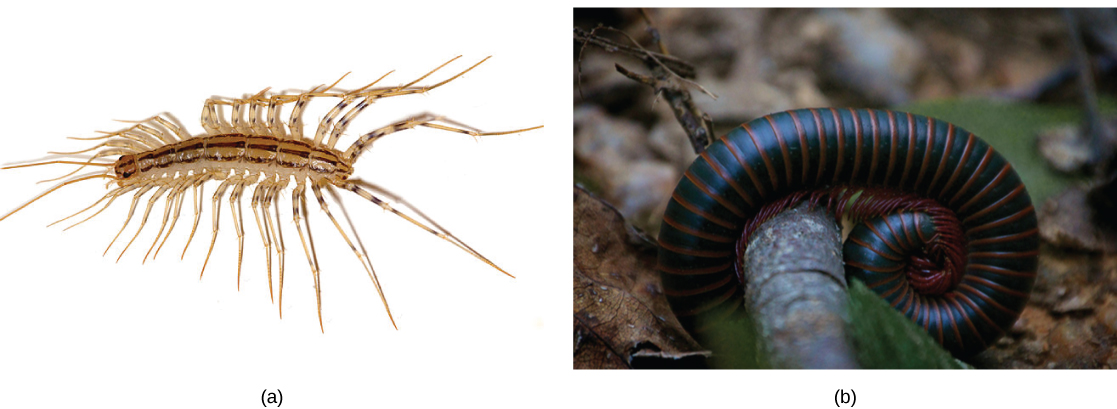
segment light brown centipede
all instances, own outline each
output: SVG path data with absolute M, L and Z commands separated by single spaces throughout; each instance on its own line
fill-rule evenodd
M 542 128 L 542 126 L 499 132 L 484 132 L 430 113 L 417 114 L 360 135 L 345 151 L 335 147 L 354 119 L 375 101 L 391 97 L 425 93 L 453 81 L 484 62 L 488 57 L 448 78 L 431 85 L 416 85 L 460 57 L 459 55 L 407 84 L 391 87 L 374 87 L 391 72 L 360 88 L 346 91 L 337 87 L 342 79 L 301 92 L 270 92 L 270 88 L 241 98 L 214 97 L 206 100 L 201 114 L 202 134 L 192 136 L 174 116 L 164 113 L 137 121 L 120 130 L 75 140 L 94 141 L 94 146 L 74 152 L 49 152 L 53 156 L 37 162 L 8 165 L 2 169 L 55 165 L 78 166 L 68 174 L 47 181 L 62 181 L 25 203 L 0 217 L 1 221 L 63 187 L 86 181 L 108 179 L 109 192 L 92 204 L 55 222 L 75 226 L 98 216 L 119 198 L 133 194 L 125 222 L 105 250 L 105 254 L 117 244 L 124 243 L 117 260 L 132 248 L 160 199 L 164 199 L 160 228 L 150 245 L 139 245 L 145 259 L 157 257 L 177 226 L 183 207 L 193 208 L 192 227 L 181 253 L 183 258 L 201 224 L 201 211 L 209 202 L 212 210 L 212 232 L 207 254 L 199 275 L 204 275 L 214 249 L 221 221 L 221 208 L 227 205 L 238 243 L 237 275 L 239 288 L 245 236 L 257 234 L 265 249 L 269 294 L 282 315 L 286 248 L 280 210 L 280 194 L 290 189 L 290 210 L 299 241 L 313 278 L 320 329 L 324 331 L 319 275 L 321 270 L 309 225 L 305 221 L 308 209 L 307 196 L 311 194 L 368 274 L 391 321 L 396 325 L 375 271 L 351 221 L 343 211 L 337 218 L 325 201 L 326 194 L 337 198 L 335 189 L 347 190 L 458 248 L 504 274 L 513 276 L 400 198 L 375 185 L 353 177 L 353 166 L 372 143 L 395 132 L 422 127 L 465 134 L 474 137 L 516 133 Z M 340 100 L 319 122 L 312 136 L 304 132 L 303 116 L 310 101 L 332 97 Z M 123 234 L 149 192 L 138 227 L 131 237 Z M 218 184 L 210 201 L 205 198 L 205 185 Z M 243 213 L 242 197 L 250 201 L 252 216 Z M 400 212 L 383 198 L 402 204 L 410 212 Z M 245 218 L 256 220 L 255 232 L 245 226 Z M 101 167 L 104 171 L 78 174 L 89 167 Z M 277 289 L 273 289 L 273 267 L 277 273 Z M 193 194 L 185 205 L 187 189 Z M 348 223 L 352 236 L 345 231 Z

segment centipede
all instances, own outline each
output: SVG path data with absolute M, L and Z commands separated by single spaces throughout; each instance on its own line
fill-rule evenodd
M 418 78 L 397 86 L 377 86 L 391 71 L 362 87 L 348 90 L 337 87 L 347 74 L 330 84 L 303 90 L 272 92 L 270 88 L 238 98 L 214 96 L 204 102 L 200 121 L 204 132 L 193 136 L 175 116 L 165 112 L 127 123 L 126 128 L 89 137 L 70 137 L 94 145 L 78 151 L 52 152 L 42 160 L 6 165 L 5 170 L 45 166 L 76 166 L 68 174 L 44 181 L 58 183 L 0 218 L 4 220 L 64 187 L 91 181 L 105 181 L 108 192 L 88 206 L 49 225 L 68 223 L 68 229 L 89 221 L 109 208 L 117 199 L 132 195 L 125 221 L 103 252 L 104 256 L 116 245 L 124 245 L 116 259 L 120 260 L 143 231 L 158 202 L 163 200 L 161 222 L 153 242 L 142 246 L 143 260 L 157 257 L 175 229 L 185 206 L 194 210 L 190 230 L 179 256 L 183 259 L 202 223 L 201 212 L 210 203 L 212 231 L 199 278 L 205 274 L 222 224 L 221 209 L 226 206 L 237 238 L 237 285 L 239 290 L 246 236 L 257 235 L 263 243 L 269 295 L 282 319 L 286 253 L 281 208 L 288 208 L 313 280 L 320 331 L 325 332 L 322 318 L 321 269 L 307 217 L 310 210 L 307 195 L 313 198 L 365 270 L 394 328 L 398 328 L 373 265 L 345 211 L 335 217 L 324 197 L 347 191 L 464 252 L 508 277 L 512 275 L 394 193 L 354 176 L 355 162 L 377 141 L 391 134 L 421 127 L 467 135 L 474 138 L 519 133 L 540 129 L 542 125 L 506 131 L 485 132 L 433 113 L 424 112 L 363 133 L 344 150 L 337 145 L 351 123 L 373 103 L 386 98 L 425 94 L 458 79 L 492 57 L 487 57 L 445 79 L 427 86 L 420 83 L 462 57 L 456 56 Z M 302 119 L 310 102 L 337 100 L 311 132 Z M 137 230 L 129 237 L 124 232 L 136 215 L 143 198 L 147 196 Z M 242 198 L 250 197 L 251 217 L 243 211 Z M 205 186 L 217 185 L 210 200 L 206 200 Z M 290 194 L 290 207 L 281 203 L 281 194 Z M 255 231 L 245 224 L 246 218 L 255 220 Z
M 712 323 L 744 313 L 741 262 L 748 238 L 761 222 L 796 203 L 807 202 L 828 207 L 839 218 L 843 216 L 857 223 L 843 245 L 846 279 L 859 279 L 956 356 L 970 356 L 987 348 L 1015 322 L 1028 300 L 1036 275 L 1038 252 L 1037 220 L 1030 195 L 1009 162 L 979 137 L 950 123 L 923 116 L 886 110 L 821 108 L 794 110 L 770 114 L 741 125 L 709 145 L 688 168 L 672 194 L 663 217 L 659 237 L 658 268 L 669 303 L 682 325 L 694 335 L 709 332 Z

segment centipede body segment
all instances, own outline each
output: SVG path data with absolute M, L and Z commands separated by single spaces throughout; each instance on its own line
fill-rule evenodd
M 65 186 L 89 180 L 105 180 L 110 190 L 93 204 L 54 223 L 67 222 L 72 227 L 100 214 L 119 198 L 133 194 L 125 222 L 105 250 L 105 254 L 117 243 L 125 243 L 117 260 L 132 247 L 159 200 L 163 199 L 161 223 L 154 241 L 143 248 L 145 261 L 158 255 L 177 226 L 184 206 L 193 210 L 188 238 L 180 254 L 183 258 L 201 225 L 201 210 L 208 202 L 212 207 L 211 234 L 206 259 L 199 274 L 205 273 L 221 224 L 232 224 L 238 243 L 238 286 L 246 236 L 257 235 L 265 248 L 269 294 L 278 293 L 279 314 L 282 318 L 283 288 L 288 240 L 296 235 L 313 277 L 320 327 L 323 331 L 321 308 L 320 265 L 306 219 L 308 209 L 307 198 L 311 194 L 366 271 L 395 327 L 395 323 L 375 271 L 354 230 L 346 231 L 348 216 L 341 212 L 341 223 L 324 200 L 339 189 L 352 192 L 388 212 L 455 246 L 502 273 L 513 276 L 417 210 L 381 188 L 352 176 L 359 156 L 381 137 L 420 126 L 478 137 L 529 131 L 543 126 L 500 132 L 482 132 L 430 113 L 422 113 L 362 134 L 345 150 L 336 145 L 354 119 L 379 99 L 426 93 L 460 77 L 489 58 L 483 60 L 442 81 L 429 85 L 416 85 L 460 57 L 456 57 L 413 81 L 395 87 L 374 87 L 389 74 L 353 91 L 337 88 L 341 79 L 329 85 L 319 85 L 306 91 L 271 93 L 268 89 L 240 98 L 213 97 L 205 102 L 200 120 L 205 133 L 192 136 L 177 119 L 166 113 L 135 122 L 121 130 L 86 138 L 70 138 L 96 142 L 94 146 L 75 152 L 50 152 L 68 158 L 5 166 L 6 169 L 51 165 L 77 166 L 60 183 L 1 217 L 0 221 Z M 302 120 L 308 103 L 327 99 L 338 101 L 309 133 Z M 131 237 L 123 234 L 147 194 L 139 227 Z M 296 233 L 283 232 L 281 209 L 290 210 Z M 414 214 L 398 211 L 384 197 L 397 201 Z M 245 215 L 241 198 L 249 199 L 252 216 Z M 205 186 L 217 184 L 211 200 L 206 199 Z M 280 194 L 290 191 L 290 204 L 282 204 Z M 221 212 L 227 201 L 229 220 L 222 220 Z M 273 268 L 277 273 L 277 289 L 273 289 Z M 256 228 L 246 225 L 245 218 L 254 219 Z M 91 168 L 102 170 L 79 175 L 80 171 Z
M 660 231 L 658 265 L 668 299 L 682 324 L 690 331 L 702 333 L 707 323 L 741 312 L 743 291 L 738 264 L 750 231 L 773 212 L 799 201 L 812 201 L 860 222 L 845 243 L 846 275 L 863 281 L 952 352 L 964 356 L 986 349 L 1015 322 L 1027 301 L 1036 276 L 1038 249 L 1037 223 L 1031 199 L 1012 166 L 985 142 L 953 124 L 917 115 L 876 109 L 796 109 L 768 115 L 740 126 L 710 145 L 691 165 L 671 196 Z

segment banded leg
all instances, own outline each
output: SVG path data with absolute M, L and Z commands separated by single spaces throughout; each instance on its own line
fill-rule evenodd
M 248 109 L 249 119 L 249 127 L 253 130 L 255 134 L 262 135 L 271 135 L 270 130 L 264 120 L 261 120 L 261 114 L 265 106 L 265 104 L 269 99 L 265 97 L 270 88 L 266 88 L 248 99 L 249 105 Z
M 287 133 L 281 119 L 282 105 L 284 104 L 279 97 L 273 95 L 268 101 L 267 114 L 267 122 L 268 134 L 274 136 L 279 139 L 287 139 Z
M 316 86 L 307 92 L 299 94 L 295 97 L 295 104 L 292 108 L 289 119 L 288 125 L 292 139 L 298 140 L 303 138 L 303 130 L 302 113 L 310 99 L 316 96 L 328 96 L 322 95 L 337 85 L 345 76 L 343 76 L 332 84 L 320 90 L 318 88 L 323 87 L 322 85 Z
M 499 267 L 456 237 L 440 229 L 436 230 L 393 208 L 387 203 L 373 195 L 369 191 L 365 190 L 353 183 L 349 182 L 343 182 L 339 187 L 349 190 L 370 201 L 384 209 L 400 217 L 434 235 L 453 244 L 462 250 L 501 272 L 510 277 L 516 278 L 506 271 Z
M 428 77 L 447 65 L 461 57 L 460 55 L 453 58 L 420 77 L 406 84 L 391 88 L 377 89 L 369 90 L 357 93 L 357 94 L 372 100 L 419 93 L 425 93 L 431 90 L 435 89 L 460 77 L 486 61 L 492 56 L 487 57 L 455 75 L 447 79 L 433 85 L 418 87 L 413 86 Z
M 542 128 L 543 126 L 539 126 L 517 130 L 496 132 L 480 132 L 475 130 L 460 128 L 439 124 L 434 122 L 442 122 L 453 123 L 443 118 L 429 113 L 424 113 L 417 116 L 379 128 L 360 137 L 351 145 L 345 153 L 346 157 L 353 161 L 364 151 L 365 147 L 382 137 L 396 132 L 413 128 L 417 126 L 421 126 L 469 135 L 475 138 L 481 136 L 501 135 L 522 132 Z
M 332 128 L 333 122 L 337 115 L 358 97 L 354 95 L 346 95 L 328 112 L 326 116 L 319 121 L 319 125 L 316 132 L 314 140 L 314 145 L 319 145 L 324 138 L 328 130 Z M 362 100 L 362 104 L 366 101 Z
M 324 198 L 321 193 L 321 185 L 331 186 L 320 181 L 312 184 L 312 188 L 321 208 L 326 214 L 349 246 L 365 269 L 377 290 L 379 295 L 392 323 L 394 328 L 398 329 L 391 314 L 389 307 L 373 267 L 370 260 L 368 260 L 361 254 L 332 214 Z M 356 231 L 353 231 L 354 237 L 358 236 Z
M 238 133 L 247 135 L 252 134 L 251 129 L 247 128 L 243 120 L 243 108 L 245 101 L 244 99 L 234 98 L 231 103 L 231 108 L 230 121 L 233 128 Z
M 236 133 L 234 127 L 228 123 L 222 115 L 222 111 L 218 109 L 217 105 L 225 105 L 229 103 L 217 97 L 206 100 L 202 112 L 201 123 L 203 127 L 208 133 L 212 135 L 230 133 Z
M 365 97 L 355 106 L 348 111 L 337 123 L 333 128 L 329 139 L 328 146 L 332 148 L 335 146 L 337 141 L 347 128 L 351 121 L 365 109 L 374 102 L 376 98 L 371 98 Z M 351 96 L 355 97 L 382 80 L 394 71 L 390 71 L 373 82 L 353 91 L 349 92 L 346 96 L 347 98 Z

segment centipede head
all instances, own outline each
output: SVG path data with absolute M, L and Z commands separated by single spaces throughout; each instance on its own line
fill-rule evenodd
M 114 176 L 120 181 L 130 178 L 134 174 L 138 172 L 138 166 L 133 155 L 122 155 L 115 163 L 113 168 Z

